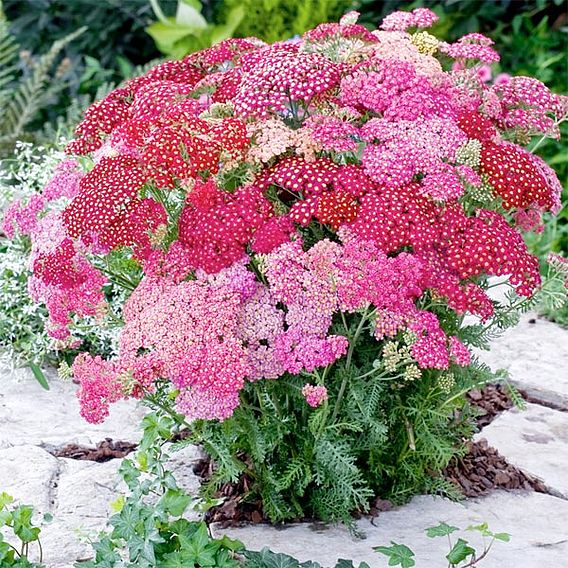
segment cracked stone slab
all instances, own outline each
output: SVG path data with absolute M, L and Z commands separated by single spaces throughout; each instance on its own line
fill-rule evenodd
M 61 463 L 54 521 L 42 529 L 42 541 L 44 552 L 44 558 L 47 568 L 58 568 L 75 561 L 92 559 L 93 550 L 86 538 L 96 538 L 99 532 L 105 528 L 107 520 L 111 513 L 110 503 L 116 499 L 123 488 L 118 473 L 122 460 L 117 459 L 101 463 L 60 458 Z
M 522 558 L 522 568 L 542 568 L 547 565 L 560 566 L 568 553 L 568 502 L 553 496 L 536 493 L 498 491 L 486 497 L 457 503 L 439 497 L 419 496 L 403 507 L 382 514 L 372 522 L 366 519 L 358 521 L 357 527 L 365 533 L 366 539 L 354 538 L 345 527 L 329 527 L 307 523 L 274 527 L 262 525 L 223 529 L 214 526 L 216 537 L 223 534 L 242 540 L 251 550 L 259 550 L 266 546 L 275 551 L 292 555 L 301 561 L 314 560 L 326 567 L 334 566 L 339 558 L 351 559 L 358 563 L 365 561 L 373 568 L 388 567 L 388 559 L 372 550 L 374 546 L 389 545 L 390 541 L 406 544 L 415 551 L 417 568 L 440 568 L 448 551 L 447 539 L 429 539 L 423 530 L 444 521 L 462 528 L 486 521 L 495 532 L 508 532 L 512 537 L 510 543 L 496 543 L 488 558 L 487 565 L 502 568 L 520 568 Z M 466 532 L 459 535 L 474 545 L 478 550 L 482 549 L 482 539 L 476 532 Z
M 522 316 L 519 325 L 506 331 L 503 335 L 492 343 L 491 351 L 476 351 L 479 357 L 494 370 L 503 368 L 509 371 L 512 382 L 536 401 L 561 409 L 568 409 L 568 329 L 538 317 L 534 314 L 529 313 Z
M 0 491 L 4 491 L 13 496 L 18 504 L 32 505 L 35 510 L 34 523 L 42 528 L 41 539 L 47 568 L 58 568 L 77 560 L 92 558 L 92 548 L 79 535 L 94 536 L 105 526 L 110 510 L 109 504 L 116 497 L 118 484 L 117 473 L 121 460 L 100 463 L 56 458 L 40 447 L 28 445 L 19 445 L 0 450 Z M 42 524 L 43 514 L 50 512 L 55 520 L 48 524 Z M 38 562 L 38 549 L 32 546 L 30 558 Z
M 108 517 L 112 514 L 110 505 L 119 495 L 128 491 L 117 473 L 123 460 L 117 459 L 102 463 L 61 458 L 56 507 L 54 513 L 54 521 L 42 530 L 42 541 L 47 568 L 62 568 L 72 566 L 72 562 L 90 560 L 93 555 L 93 550 L 87 539 L 96 539 L 99 532 L 105 528 Z M 167 465 L 174 475 L 179 484 L 191 494 L 196 494 L 199 488 L 199 480 L 193 472 L 192 465 L 200 456 L 199 450 L 193 446 L 189 446 L 173 454 Z M 189 513 L 190 518 L 198 518 L 197 513 Z
M 11 495 L 22 504 L 32 505 L 43 513 L 54 511 L 55 501 L 54 496 L 59 475 L 60 465 L 57 459 L 41 448 L 29 445 L 19 446 L 0 449 L 0 492 L 5 492 Z
M 194 473 L 193 468 L 196 462 L 203 458 L 204 454 L 199 447 L 192 445 L 185 446 L 177 451 L 172 451 L 170 445 L 166 445 L 164 448 L 169 454 L 169 458 L 165 465 L 166 469 L 170 470 L 174 476 L 179 486 L 190 495 L 197 495 L 200 489 L 201 483 L 200 478 Z
M 111 414 L 103 424 L 93 425 L 88 423 L 80 416 L 78 400 L 75 395 L 77 385 L 59 380 L 53 371 L 47 373 L 50 386 L 49 392 L 42 388 L 35 379 L 31 371 L 22 369 L 12 372 L 5 367 L 0 367 L 0 448 L 28 444 L 35 445 L 58 446 L 69 443 L 93 445 L 106 438 L 134 442 L 138 442 L 141 436 L 138 426 L 145 410 L 132 401 L 121 401 L 111 406 Z
M 509 463 L 528 473 L 541 479 L 552 493 L 568 499 L 568 412 L 563 412 L 535 404 L 528 403 L 525 410 L 511 409 L 501 414 L 478 434 L 475 438 L 486 438 L 490 446 L 497 449 Z

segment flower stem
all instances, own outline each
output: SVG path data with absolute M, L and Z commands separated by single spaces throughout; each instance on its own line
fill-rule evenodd
M 368 306 L 366 306 L 358 326 L 352 339 L 351 339 L 346 361 L 345 372 L 339 391 L 332 415 L 331 421 L 332 425 L 335 421 L 339 412 L 340 406 L 346 390 L 347 384 L 350 378 L 348 372 L 351 366 L 354 350 L 368 316 Z

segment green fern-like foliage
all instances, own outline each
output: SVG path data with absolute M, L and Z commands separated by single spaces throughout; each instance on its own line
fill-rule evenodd
M 27 128 L 37 115 L 39 111 L 47 105 L 53 96 L 65 87 L 65 82 L 56 77 L 55 65 L 63 48 L 84 32 L 87 28 L 82 28 L 55 42 L 47 52 L 33 60 L 33 65 L 25 72 L 20 71 L 18 65 L 18 57 L 19 47 L 10 32 L 8 23 L 2 11 L 0 6 L 0 107 L 4 110 L 0 115 L 0 148 L 4 150 L 10 150 L 16 140 L 23 138 Z
M 10 92 L 10 86 L 15 79 L 17 72 L 17 68 L 16 63 L 19 47 L 14 37 L 9 32 L 8 23 L 1 10 L 0 4 L 0 108 L 5 108 Z

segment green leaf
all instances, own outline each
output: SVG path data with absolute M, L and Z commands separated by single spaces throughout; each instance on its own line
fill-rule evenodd
M 468 545 L 467 541 L 460 538 L 454 545 L 449 553 L 446 557 L 451 565 L 456 565 L 475 553 L 475 549 Z
M 40 529 L 32 526 L 32 522 L 33 508 L 29 506 L 21 506 L 13 511 L 13 528 L 14 532 L 22 542 L 27 543 L 37 540 L 39 537 Z
M 405 545 L 394 543 L 396 542 L 391 541 L 391 546 L 389 547 L 381 546 L 372 548 L 376 551 L 389 557 L 389 566 L 401 566 L 401 568 L 410 568 L 415 566 L 415 561 L 413 558 L 415 555 L 413 551 Z
M 426 533 L 429 538 L 442 537 L 447 536 L 458 530 L 458 527 L 453 526 L 449 525 L 444 522 L 440 522 L 437 526 L 427 528 Z
M 263 548 L 260 552 L 245 551 L 244 556 L 252 562 L 246 564 L 247 568 L 299 568 L 299 564 L 297 560 L 287 555 L 273 552 L 267 548 Z
M 1 566 L 7 565 L 8 566 L 12 566 L 14 559 L 14 551 L 7 543 L 2 541 L 2 537 L 0 534 L 0 560 Z
M 179 537 L 181 548 L 186 558 L 191 561 L 200 565 L 207 566 L 213 566 L 215 561 L 214 556 L 219 546 L 211 538 L 208 532 L 207 525 L 202 521 L 190 539 L 183 535 Z
M 0 527 L 7 525 L 11 525 L 12 521 L 12 512 L 6 509 L 2 510 L 0 510 Z
M 222 548 L 227 549 L 233 552 L 243 552 L 245 549 L 245 545 L 241 541 L 234 539 L 229 538 L 226 534 L 222 538 L 217 540 L 217 541 Z
M 159 501 L 159 505 L 168 513 L 175 517 L 181 516 L 187 508 L 192 498 L 180 489 L 176 490 L 168 489 Z
M 186 26 L 195 29 L 206 29 L 208 25 L 206 20 L 201 13 L 202 8 L 201 3 L 196 0 L 180 0 L 178 2 L 175 21 L 179 26 Z
M 13 503 L 14 502 L 14 498 L 6 492 L 2 492 L 1 494 L 0 492 L 0 510 L 4 508 L 5 506 Z
M 124 506 L 126 499 L 125 495 L 119 495 L 117 498 L 110 503 L 110 508 L 113 513 L 120 513 Z
M 492 535 L 495 539 L 504 542 L 509 542 L 511 538 L 511 535 L 507 533 L 496 533 Z
M 166 54 L 171 53 L 174 48 L 176 43 L 192 33 L 186 26 L 177 26 L 174 19 L 170 17 L 171 24 L 165 24 L 161 22 L 156 22 L 145 28 L 145 30 L 154 40 L 159 50 Z
M 245 9 L 242 4 L 231 9 L 224 24 L 214 26 L 211 33 L 211 43 L 214 44 L 230 37 L 232 37 L 245 16 Z
M 164 558 L 158 565 L 159 568 L 194 568 L 195 564 L 187 559 L 187 556 L 182 552 L 176 551 L 165 555 Z
M 44 374 L 41 368 L 36 364 L 30 361 L 29 366 L 34 376 L 40 385 L 46 390 L 50 390 L 50 387 Z

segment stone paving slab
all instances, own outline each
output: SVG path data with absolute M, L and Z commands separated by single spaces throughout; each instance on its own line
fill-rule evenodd
M 0 450 L 0 490 L 9 493 L 21 504 L 33 505 L 36 513 L 35 523 L 40 524 L 44 513 L 52 513 L 54 522 L 42 526 L 41 540 L 47 568 L 55 568 L 71 561 L 90 557 L 91 547 L 79 539 L 80 534 L 94 536 L 105 527 L 111 504 L 118 494 L 118 484 L 117 473 L 121 460 L 114 460 L 103 463 L 56 458 L 40 447 L 27 445 L 19 445 Z
M 509 463 L 542 480 L 550 492 L 568 500 L 568 413 L 529 403 L 524 410 L 512 409 L 501 414 L 475 437 L 487 439 L 489 445 L 497 449 Z
M 44 558 L 47 568 L 57 568 L 67 563 L 79 560 L 86 560 L 92 558 L 92 548 L 86 540 L 88 537 L 95 538 L 99 532 L 105 528 L 107 519 L 110 514 L 110 503 L 116 499 L 123 488 L 117 474 L 122 460 L 117 459 L 104 463 L 74 460 L 63 458 L 59 460 L 60 468 L 53 522 L 42 528 L 42 543 L 44 551 Z
M 79 405 L 75 395 L 77 385 L 59 380 L 53 371 L 47 373 L 50 386 L 49 392 L 42 388 L 28 369 L 20 369 L 11 373 L 5 368 L 0 368 L 0 448 L 25 444 L 55 446 L 71 443 L 94 445 L 108 437 L 118 440 L 136 442 L 140 439 L 139 424 L 145 410 L 133 401 L 121 401 L 111 406 L 111 415 L 104 423 L 97 425 L 88 424 L 79 414 Z
M 548 565 L 560 568 L 568 554 L 568 501 L 538 493 L 511 493 L 498 491 L 485 498 L 470 500 L 460 504 L 439 497 L 417 496 L 408 504 L 395 510 L 383 513 L 372 523 L 368 520 L 358 521 L 358 527 L 367 535 L 364 540 L 354 538 L 344 526 L 327 528 L 320 525 L 298 524 L 279 528 L 262 525 L 226 529 L 214 528 L 216 535 L 225 534 L 243 541 L 250 549 L 259 550 L 266 546 L 275 551 L 292 555 L 302 561 L 314 560 L 326 567 L 333 566 L 339 558 L 351 559 L 358 563 L 364 561 L 374 568 L 388 567 L 388 559 L 372 550 L 374 546 L 389 545 L 390 541 L 407 544 L 416 552 L 416 568 L 445 568 L 444 557 L 449 547 L 445 538 L 432 539 L 425 537 L 424 530 L 443 521 L 463 528 L 486 521 L 495 532 L 509 532 L 512 536 L 510 543 L 496 543 L 484 565 L 488 568 L 543 568 Z M 482 546 L 482 539 L 476 532 L 459 534 L 479 550 Z
M 561 409 L 568 409 L 568 329 L 562 327 L 537 316 L 534 312 L 523 315 L 518 326 L 508 330 L 499 338 L 492 343 L 491 352 L 476 350 L 479 357 L 494 370 L 502 368 L 509 370 L 512 383 L 525 392 L 536 401 Z
M 0 492 L 6 492 L 22 503 L 32 504 L 43 512 L 54 512 L 54 494 L 61 465 L 57 459 L 41 448 L 30 445 L 22 445 L 20 446 L 0 449 Z

